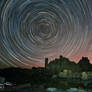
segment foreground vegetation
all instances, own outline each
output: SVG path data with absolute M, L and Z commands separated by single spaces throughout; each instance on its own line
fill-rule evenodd
M 45 68 L 40 67 L 36 68 L 34 67 L 31 69 L 27 69 L 15 68 L 11 68 L 1 69 L 0 72 L 0 76 L 5 78 L 5 81 L 7 81 L 12 83 L 17 85 L 16 86 L 25 84 L 30 83 L 31 86 L 38 85 L 42 85 L 46 88 L 50 87 L 54 87 L 60 89 L 67 89 L 71 87 L 78 87 L 76 88 L 80 87 L 85 89 L 90 88 L 88 89 L 92 89 L 92 82 L 88 83 L 87 84 L 86 86 L 85 83 L 84 83 L 79 80 L 83 80 L 80 77 L 80 76 L 76 78 L 76 76 L 72 76 L 72 74 L 69 70 L 70 74 L 70 77 L 69 76 L 69 74 L 65 74 L 65 76 L 62 75 L 62 73 L 64 69 L 70 70 L 72 71 L 73 69 L 73 73 L 76 72 L 77 72 L 79 76 L 79 73 L 84 72 L 91 72 L 92 66 L 89 62 L 88 58 L 84 57 L 82 57 L 82 58 L 78 64 L 76 64 L 72 62 L 68 61 L 70 60 L 64 57 L 60 56 L 60 59 L 56 59 L 52 61 L 49 63 L 48 64 L 48 59 L 46 59 L 45 66 Z M 74 67 L 76 66 L 77 66 L 76 70 Z M 92 78 L 90 78 L 89 81 L 92 80 Z M 76 80 L 74 81 L 69 81 L 70 80 Z M 68 78 L 71 78 L 69 80 L 68 79 Z M 78 82 L 75 81 L 78 80 Z M 79 66 L 79 69 L 77 69 L 78 68 Z M 85 76 L 84 77 L 85 79 Z M 66 79 L 63 79 L 64 78 Z

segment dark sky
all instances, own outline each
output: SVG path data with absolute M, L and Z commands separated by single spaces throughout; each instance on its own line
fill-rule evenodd
M 87 56 L 90 60 L 92 63 L 92 0 L 0 0 L 0 68 L 3 68 L 11 66 L 16 66 L 29 68 L 33 66 L 42 66 L 44 63 L 44 58 L 47 57 L 51 60 L 60 55 L 62 55 L 68 58 L 73 61 L 78 62 L 81 57 L 83 56 Z

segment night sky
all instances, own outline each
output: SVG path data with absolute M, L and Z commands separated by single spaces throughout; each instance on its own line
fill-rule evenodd
M 82 56 L 85 56 L 89 58 L 92 64 L 92 0 L 0 0 L 0 68 L 3 68 L 11 66 L 15 67 L 17 66 L 19 67 L 30 68 L 34 66 L 43 66 L 45 57 L 48 57 L 50 61 L 51 60 L 62 55 L 68 58 L 73 61 L 78 62 Z

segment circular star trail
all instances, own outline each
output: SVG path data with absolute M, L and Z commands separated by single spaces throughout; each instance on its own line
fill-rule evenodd
M 92 39 L 91 35 L 92 31 L 92 0 L 0 0 L 0 62 L 3 67 L 13 66 L 26 67 L 39 66 L 44 63 L 44 58 L 47 57 L 51 59 L 60 55 L 67 57 L 72 60 L 76 60 L 80 59 L 81 56 L 85 55 L 91 58 L 92 50 Z

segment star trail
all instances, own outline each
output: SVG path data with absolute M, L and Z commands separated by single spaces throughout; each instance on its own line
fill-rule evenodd
M 4 68 L 5 67 L 13 66 L 24 67 L 41 66 L 45 63 L 44 62 L 45 57 L 48 57 L 50 61 L 51 60 L 56 57 L 60 55 L 62 55 L 68 58 L 73 61 L 78 62 L 79 59 L 83 56 L 87 56 L 90 60 L 91 62 L 92 58 L 92 8 L 92 0 L 0 0 L 0 67 Z

